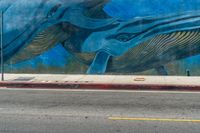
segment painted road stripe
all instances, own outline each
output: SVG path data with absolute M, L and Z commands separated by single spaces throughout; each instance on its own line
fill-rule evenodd
M 110 117 L 107 119 L 112 120 L 120 120 L 135 121 L 150 121 L 165 122 L 187 122 L 196 123 L 200 123 L 200 119 L 196 120 L 198 119 L 173 119 L 159 118 L 135 118 L 121 117 Z
M 11 91 L 56 91 L 71 92 L 83 92 L 81 93 L 86 92 L 84 93 L 91 92 L 97 92 L 101 93 L 105 92 L 116 93 L 152 93 L 157 94 L 155 93 L 164 94 L 200 94 L 200 92 L 198 91 L 145 91 L 135 90 L 137 91 L 133 90 L 97 90 L 93 89 L 95 90 L 87 89 L 51 89 L 37 88 L 39 89 L 31 88 L 14 88 L 0 87 L 0 92 L 1 90 L 4 91 L 8 90 Z

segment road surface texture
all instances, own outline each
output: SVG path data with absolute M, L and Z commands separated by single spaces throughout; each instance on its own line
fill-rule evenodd
M 200 133 L 200 93 L 190 92 L 145 92 L 123 91 L 97 91 L 75 90 L 77 91 L 69 90 L 34 90 L 28 89 L 0 89 L 0 133 Z

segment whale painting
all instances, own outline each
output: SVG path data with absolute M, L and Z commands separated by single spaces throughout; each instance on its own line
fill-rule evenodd
M 26 66 L 32 63 L 38 64 L 37 58 L 42 59 L 41 64 L 45 65 L 45 69 L 52 66 L 42 62 L 58 62 L 54 64 L 64 64 L 61 70 L 60 66 L 53 66 L 58 69 L 47 71 L 50 73 L 63 73 L 63 69 L 70 70 L 71 66 L 75 70 L 71 73 L 99 74 L 135 74 L 140 73 L 145 74 L 146 71 L 155 70 L 154 74 L 163 75 L 180 75 L 177 73 L 170 73 L 171 69 L 181 70 L 188 67 L 187 61 L 189 60 L 191 70 L 198 74 L 200 47 L 200 0 L 175 0 L 171 1 L 159 0 L 143 0 L 139 1 L 131 0 L 36 0 L 32 1 L 24 0 L 0 0 L 0 9 L 3 13 L 4 22 L 3 29 L 3 52 L 6 68 L 9 70 L 20 64 L 20 68 L 16 69 L 16 73 L 21 69 L 26 70 Z M 50 55 L 55 56 L 53 52 L 59 53 L 66 51 L 67 56 L 63 54 L 53 60 Z M 31 72 L 42 72 L 41 68 L 36 65 Z M 169 67 L 169 65 L 177 62 L 182 62 L 177 66 Z M 61 60 L 62 56 L 66 61 Z M 27 69 L 27 73 L 31 70 Z M 80 69 L 82 67 L 85 69 Z
M 90 30 L 93 32 L 96 30 L 107 27 L 112 26 L 111 23 L 115 20 L 111 18 L 99 19 L 94 17 L 89 12 L 95 8 L 99 8 L 95 6 L 100 6 L 107 1 L 92 1 L 88 0 L 82 1 L 73 0 L 69 1 L 63 0 L 37 0 L 33 1 L 23 0 L 18 0 L 13 3 L 10 3 L 6 0 L 2 0 L 1 3 L 2 9 L 1 9 L 4 13 L 4 55 L 5 61 L 11 57 L 23 47 L 27 47 L 25 45 L 30 45 L 38 46 L 38 50 L 41 50 L 40 47 L 45 47 L 44 51 L 53 45 L 59 42 L 65 41 L 68 37 L 70 33 L 66 32 L 60 33 L 65 28 L 70 28 L 75 32 L 72 27 L 78 27 L 83 29 Z M 44 41 L 45 37 L 50 37 L 47 44 Z M 39 45 L 42 40 L 45 43 L 45 46 Z M 99 17 L 104 17 L 99 10 Z M 37 45 L 34 41 L 40 42 Z M 48 27 L 49 29 L 45 31 Z
M 96 56 L 94 61 L 91 67 L 90 73 L 96 73 L 94 72 L 104 73 L 106 70 L 111 72 L 115 71 L 126 73 L 142 71 L 154 68 L 161 74 L 167 74 L 167 73 L 163 66 L 171 61 L 177 60 L 199 54 L 200 32 L 199 34 L 200 19 L 197 12 L 187 12 L 182 15 L 176 16 L 168 16 L 166 20 L 166 18 L 148 18 L 137 20 L 133 20 L 133 22 L 129 22 L 126 24 L 121 23 L 121 26 L 119 26 L 114 30 L 110 31 L 109 35 L 105 37 L 103 36 L 109 31 L 93 34 L 92 38 L 98 38 L 102 36 L 102 40 L 99 41 L 99 47 L 96 48 L 88 46 L 84 46 L 85 48 L 89 48 L 90 51 L 95 51 L 101 50 L 101 56 Z M 102 56 L 104 52 L 104 56 L 110 57 L 111 56 L 113 57 L 110 63 L 110 67 L 102 66 L 102 60 Z M 138 30 L 138 27 L 142 27 Z M 114 50 L 118 48 L 118 51 Z M 86 41 L 91 41 L 90 39 Z M 109 60 L 106 61 L 109 63 Z M 102 46 L 102 42 L 104 45 Z

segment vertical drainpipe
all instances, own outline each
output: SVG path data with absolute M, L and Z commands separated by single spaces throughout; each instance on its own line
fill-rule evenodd
M 4 81 L 4 65 L 3 52 L 3 12 L 2 10 L 0 14 L 1 16 L 1 25 L 0 23 L 1 27 L 1 81 Z

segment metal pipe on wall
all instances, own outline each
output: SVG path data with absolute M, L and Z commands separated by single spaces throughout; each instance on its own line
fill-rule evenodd
M 3 11 L 1 11 L 0 15 L 1 13 L 1 81 L 4 81 L 4 64 L 3 51 Z

